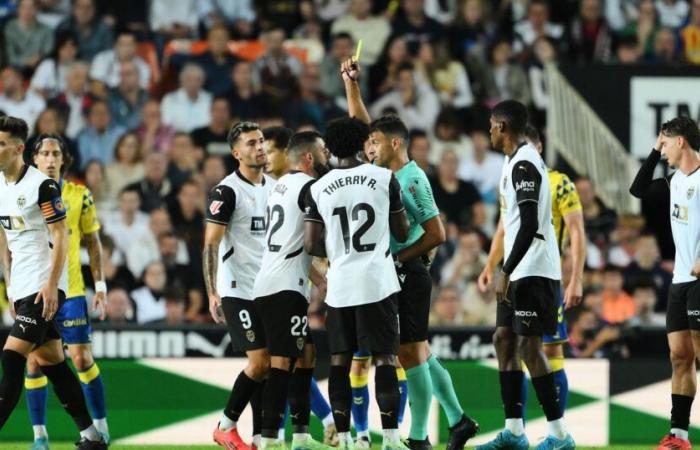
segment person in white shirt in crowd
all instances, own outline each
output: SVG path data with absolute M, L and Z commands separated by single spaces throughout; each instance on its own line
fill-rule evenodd
M 105 214 L 104 220 L 101 216 L 101 221 L 104 225 L 104 233 L 112 238 L 116 247 L 124 256 L 133 242 L 141 236 L 149 232 L 149 216 L 140 210 L 140 198 L 138 190 L 134 188 L 128 187 L 121 191 L 118 197 L 118 209 Z
M 95 100 L 89 108 L 88 115 L 88 124 L 80 133 L 77 138 L 80 155 L 80 169 L 83 170 L 88 162 L 94 159 L 101 161 L 105 165 L 110 163 L 113 159 L 114 152 L 113 151 L 118 140 L 127 130 L 123 127 L 113 123 L 112 117 L 109 107 L 105 101 L 101 100 Z
M 436 165 L 440 163 L 445 152 L 449 150 L 454 151 L 460 161 L 473 158 L 473 144 L 470 138 L 463 131 L 463 125 L 464 119 L 460 113 L 455 109 L 450 107 L 446 107 L 439 114 L 435 122 L 434 135 L 431 141 L 430 163 Z
M 132 61 L 136 64 L 139 74 L 139 85 L 144 89 L 148 88 L 150 77 L 150 69 L 146 62 L 136 54 L 137 50 L 137 40 L 135 34 L 128 32 L 121 32 L 117 38 L 113 49 L 103 51 L 97 54 L 92 61 L 90 76 L 94 83 L 93 90 L 96 94 L 104 94 L 107 88 L 113 88 L 118 86 L 120 78 L 120 68 L 122 64 L 127 61 Z
M 212 100 L 212 95 L 203 89 L 204 79 L 204 71 L 196 64 L 188 63 L 183 68 L 179 75 L 180 85 L 179 89 L 166 95 L 162 101 L 161 106 L 163 122 L 172 126 L 178 131 L 190 132 L 195 129 L 206 126 L 210 120 L 210 111 Z
M 471 182 L 476 186 L 482 197 L 483 202 L 489 204 L 496 204 L 498 199 L 498 182 L 502 170 L 504 159 L 503 155 L 490 149 L 489 137 L 487 133 L 481 130 L 474 130 L 470 135 L 473 146 L 472 158 L 463 158 L 458 169 L 458 175 L 460 179 Z
M 44 99 L 34 92 L 25 88 L 23 82 L 21 70 L 12 66 L 8 66 L 1 72 L 2 88 L 3 90 L 0 96 L 0 110 L 7 114 L 24 120 L 28 125 L 30 134 L 32 133 L 37 118 L 46 106 Z
M 131 292 L 131 297 L 135 306 L 136 323 L 141 324 L 163 320 L 166 316 L 166 312 L 165 299 L 163 295 L 167 280 L 165 268 L 162 262 L 155 260 L 150 260 L 143 271 L 143 280 L 144 286 Z
M 394 110 L 409 129 L 431 130 L 440 111 L 440 101 L 434 90 L 426 82 L 417 82 L 412 63 L 404 63 L 398 68 L 396 76 L 396 84 L 394 89 L 381 97 L 370 107 L 370 114 L 373 118 L 382 116 L 386 110 Z
M 639 5 L 641 2 L 637 0 L 605 0 L 605 16 L 608 23 L 614 31 L 620 31 L 629 24 L 637 20 L 639 13 Z
M 136 275 L 142 273 L 146 268 L 149 262 L 155 258 L 159 258 L 158 236 L 166 232 L 172 232 L 173 229 L 169 213 L 164 209 L 153 209 L 149 216 L 147 230 L 131 242 L 126 252 L 126 256 L 127 266 L 132 273 Z M 178 239 L 178 245 L 175 263 L 186 265 L 189 263 L 189 255 L 185 243 L 180 239 Z
M 176 1 L 168 0 L 152 0 L 150 3 L 150 29 L 157 35 L 156 40 L 161 39 L 163 43 L 173 39 L 185 39 L 195 37 L 199 19 L 198 0 L 180 0 Z
M 243 38 L 251 36 L 254 31 L 254 26 L 256 18 L 256 12 L 253 4 L 253 0 L 200 0 L 199 5 L 203 20 L 207 28 L 211 28 L 215 23 L 223 23 L 232 28 L 236 38 Z
M 531 0 L 527 8 L 527 15 L 525 19 L 515 24 L 514 29 L 514 34 L 513 49 L 514 53 L 519 54 L 531 48 L 538 38 L 545 37 L 555 41 L 561 39 L 564 33 L 564 27 L 559 24 L 553 23 L 549 21 L 549 3 L 545 0 Z
M 145 104 L 142 111 L 143 121 L 142 125 L 136 130 L 142 144 L 143 153 L 148 153 L 152 151 L 163 153 L 169 149 L 175 133 L 175 129 L 171 126 L 163 123 L 162 121 L 160 101 L 156 99 L 150 99 Z
M 52 53 L 39 64 L 30 82 L 30 87 L 38 94 L 47 99 L 51 98 L 55 96 L 66 89 L 66 77 L 71 66 L 76 60 L 78 49 L 77 41 L 74 35 L 70 33 L 58 34 L 56 41 L 56 46 Z
M 373 65 L 377 60 L 381 54 L 385 44 L 391 33 L 391 27 L 388 21 L 383 16 L 371 16 L 373 4 L 373 0 L 351 0 L 347 13 L 333 22 L 331 29 L 331 34 L 335 35 L 339 33 L 349 33 L 353 38 L 356 43 L 363 38 L 362 63 L 367 67 Z
M 76 139 L 78 135 L 86 125 L 86 115 L 85 111 L 86 107 L 91 101 L 88 91 L 88 79 L 89 65 L 81 61 L 76 61 L 70 65 L 66 73 L 65 88 L 52 101 L 52 103 L 57 103 L 63 111 L 67 119 L 66 130 L 66 135 L 72 139 Z
M 473 105 L 474 100 L 468 76 L 464 66 L 461 62 L 452 58 L 447 43 L 443 41 L 435 42 L 426 41 L 420 44 L 416 65 L 417 71 L 425 82 L 429 83 L 439 96 L 443 105 L 458 108 L 466 108 Z
M 690 6 L 686 0 L 656 0 L 654 3 L 659 16 L 659 21 L 661 26 L 676 29 L 686 22 L 690 10 Z

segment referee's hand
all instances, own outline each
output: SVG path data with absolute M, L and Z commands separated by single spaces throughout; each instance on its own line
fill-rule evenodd
M 209 294 L 209 309 L 213 319 L 217 323 L 225 323 L 225 321 L 222 309 L 220 296 L 217 294 Z
M 38 304 L 43 301 L 42 317 L 47 321 L 52 320 L 58 308 L 58 291 L 57 286 L 46 283 L 41 288 L 35 299 L 34 304 Z

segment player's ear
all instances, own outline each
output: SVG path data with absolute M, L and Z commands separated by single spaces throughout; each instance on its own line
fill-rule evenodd
M 500 122 L 499 125 L 499 129 L 501 133 L 505 132 L 505 122 Z

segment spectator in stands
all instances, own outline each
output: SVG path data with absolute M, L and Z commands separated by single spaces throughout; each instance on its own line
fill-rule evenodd
M 141 141 L 144 155 L 153 151 L 163 153 L 167 152 L 170 147 L 175 131 L 173 127 L 162 122 L 160 102 L 155 99 L 150 99 L 144 104 L 142 113 L 143 119 L 142 125 L 138 128 L 137 133 Z
M 192 131 L 191 135 L 193 143 L 199 149 L 202 154 L 215 154 L 223 156 L 229 156 L 231 152 L 227 140 L 227 135 L 231 125 L 230 105 L 226 97 L 215 97 L 212 102 L 211 106 L 210 115 L 211 119 L 209 123 L 202 127 Z
M 440 281 L 443 285 L 447 284 L 457 286 L 463 292 L 468 284 L 477 280 L 486 263 L 487 256 L 483 250 L 480 235 L 473 229 L 467 228 L 460 232 L 458 240 L 458 246 L 452 258 L 443 266 Z
M 458 175 L 460 179 L 474 184 L 478 190 L 484 202 L 490 204 L 496 204 L 498 197 L 498 184 L 504 160 L 504 156 L 500 153 L 490 149 L 490 140 L 488 134 L 484 131 L 476 129 L 472 132 L 470 136 L 473 147 L 473 153 L 471 158 L 466 157 L 461 160 L 458 170 Z
M 123 287 L 115 287 L 108 290 L 106 305 L 107 309 L 106 320 L 110 325 L 122 326 L 133 322 L 134 313 L 132 304 L 127 292 Z
M 141 201 L 138 189 L 132 186 L 128 186 L 119 193 L 118 200 L 118 210 L 102 213 L 106 219 L 103 221 L 105 234 L 109 236 L 113 239 L 116 248 L 125 256 L 128 249 L 135 240 L 140 236 L 148 232 L 149 216 L 140 210 L 140 205 Z
M 113 160 L 114 149 L 118 140 L 127 130 L 121 126 L 113 123 L 110 110 L 106 102 L 102 100 L 96 100 L 91 105 L 88 112 L 88 124 L 79 134 L 77 138 L 78 146 L 80 154 L 80 170 L 84 169 L 86 164 L 93 159 L 97 159 L 106 165 Z
M 267 101 L 264 95 L 260 94 L 259 89 L 254 80 L 254 73 L 252 63 L 240 59 L 234 66 L 231 73 L 233 87 L 226 95 L 229 102 L 231 111 L 235 111 L 235 115 L 242 120 L 254 119 L 260 116 Z
M 495 28 L 492 23 L 486 20 L 484 12 L 484 3 L 480 0 L 463 0 L 459 2 L 458 12 L 453 23 L 447 31 L 452 55 L 461 61 L 467 62 L 471 62 L 475 57 L 483 59 L 488 40 L 490 40 Z
M 487 105 L 494 105 L 499 102 L 508 99 L 516 100 L 526 105 L 530 104 L 531 96 L 527 76 L 522 67 L 511 61 L 512 54 L 511 43 L 506 39 L 501 39 L 494 42 L 490 51 L 490 65 L 483 81 L 484 85 L 485 94 L 487 98 Z
M 49 103 L 60 109 L 63 115 L 67 119 L 66 130 L 66 135 L 72 139 L 76 139 L 78 135 L 86 125 L 86 111 L 91 105 L 94 99 L 88 92 L 88 78 L 89 66 L 83 62 L 74 62 L 68 69 L 66 77 L 66 88 L 54 98 Z
M 134 189 L 139 193 L 140 199 L 140 210 L 147 213 L 155 209 L 165 207 L 172 193 L 172 184 L 166 177 L 168 165 L 168 158 L 164 155 L 160 153 L 150 153 L 144 160 L 144 176 L 141 180 L 129 185 L 128 188 Z M 140 271 L 132 271 L 135 273 L 140 273 Z
M 544 38 L 556 42 L 562 39 L 564 32 L 564 26 L 549 21 L 550 15 L 548 2 L 545 0 L 531 0 L 527 7 L 527 15 L 525 19 L 515 24 L 514 29 L 514 34 L 513 51 L 518 54 L 531 51 L 537 39 Z
M 664 65 L 668 66 L 677 65 L 680 61 L 677 49 L 678 49 L 677 41 L 675 32 L 671 29 L 667 28 L 660 28 L 655 35 L 654 43 L 653 54 L 647 56 L 646 61 L 653 64 Z
M 429 319 L 430 326 L 457 326 L 463 324 L 463 314 L 457 288 L 455 286 L 447 285 L 440 289 L 433 303 Z
M 618 220 L 616 229 L 611 236 L 612 245 L 608 253 L 608 262 L 615 266 L 626 268 L 634 259 L 637 249 L 637 241 L 645 224 L 644 217 L 637 215 L 627 214 L 621 216 Z
M 379 117 L 384 114 L 386 110 L 394 110 L 409 129 L 431 130 L 440 110 L 439 97 L 427 83 L 417 81 L 415 76 L 413 63 L 404 63 L 397 69 L 395 88 L 381 97 L 369 107 L 369 111 L 372 117 Z
M 119 83 L 117 87 L 109 89 L 108 101 L 113 119 L 114 123 L 128 129 L 132 130 L 137 128 L 141 125 L 143 108 L 149 97 L 148 93 L 139 85 L 139 76 L 137 66 L 131 61 L 127 61 L 121 64 L 119 71 Z
M 204 180 L 204 191 L 207 192 L 221 181 L 226 175 L 234 170 L 227 171 L 227 168 L 223 158 L 217 155 L 208 155 L 203 162 L 202 173 Z
M 589 309 L 584 307 L 574 312 L 569 332 L 569 349 L 574 357 L 581 358 L 610 358 L 614 353 L 613 344 L 620 338 L 621 334 L 620 328 L 601 324 L 594 312 Z
M 355 42 L 362 38 L 364 43 L 362 58 L 362 62 L 367 68 L 376 62 L 380 56 L 385 44 L 391 33 L 391 27 L 385 17 L 379 16 L 372 16 L 373 0 L 351 0 L 347 13 L 334 21 L 331 27 L 331 34 L 336 35 L 339 33 L 349 33 Z
M 700 64 L 700 0 L 690 0 L 691 4 L 691 11 L 687 25 L 681 29 L 680 34 L 683 54 L 687 62 L 695 65 Z
M 326 53 L 326 49 L 324 44 L 325 38 L 324 34 L 325 28 L 321 20 L 317 15 L 313 4 L 310 0 L 306 0 L 299 3 L 299 10 L 301 18 L 301 22 L 292 32 L 291 36 L 294 41 L 295 47 L 306 53 L 305 63 L 319 64 Z
M 452 59 L 446 41 L 426 42 L 421 43 L 416 61 L 417 72 L 431 85 L 440 98 L 442 105 L 459 109 L 467 108 L 473 105 L 474 99 L 466 70 L 460 62 Z
M 189 62 L 182 69 L 179 76 L 180 85 L 179 89 L 166 95 L 162 101 L 162 116 L 163 122 L 172 126 L 178 131 L 190 132 L 195 129 L 207 125 L 210 120 L 210 112 L 212 100 L 212 95 L 203 89 L 204 79 L 204 72 L 200 66 Z
M 661 26 L 675 29 L 681 26 L 685 21 L 688 15 L 690 9 L 687 0 L 656 0 L 655 4 L 659 14 L 659 19 Z
M 167 179 L 170 181 L 172 193 L 176 192 L 184 182 L 192 178 L 203 158 L 203 154 L 194 145 L 191 136 L 186 133 L 179 132 L 175 135 L 170 149 L 168 153 L 170 161 L 167 170 Z
M 479 290 L 476 282 L 471 282 L 466 285 L 466 288 L 463 292 L 461 300 L 463 315 L 462 323 L 466 326 L 494 326 L 496 323 L 497 309 L 497 303 L 495 291 L 492 288 L 483 293 Z
M 430 179 L 436 204 L 440 210 L 445 212 L 449 222 L 453 223 L 459 228 L 474 226 L 478 227 L 483 223 L 485 216 L 484 207 L 479 193 L 473 184 L 460 180 L 457 176 L 458 159 L 454 151 L 448 150 L 443 153 L 442 159 L 437 167 L 437 177 Z
M 208 49 L 205 53 L 197 56 L 194 61 L 204 70 L 205 76 L 205 80 L 204 89 L 216 96 L 226 94 L 232 88 L 231 72 L 238 58 L 233 55 L 229 50 L 228 45 L 230 38 L 228 30 L 224 25 L 220 24 L 210 28 L 207 35 Z
M 54 36 L 52 30 L 45 25 L 37 21 L 37 0 L 20 0 L 17 9 L 17 17 L 11 20 L 5 25 L 3 34 L 7 63 L 12 66 L 20 68 L 28 75 L 32 73 L 43 57 L 47 56 L 52 50 L 54 46 Z
M 546 66 L 556 64 L 556 51 L 552 43 L 546 38 L 538 38 L 533 45 L 533 53 L 534 57 L 531 62 L 528 71 L 532 100 L 535 112 L 531 117 L 531 121 L 540 124 L 544 124 L 549 97 Z
M 639 47 L 637 38 L 635 36 L 623 35 L 618 38 L 616 52 L 614 62 L 625 65 L 638 64 L 642 58 L 642 54 Z
M 435 20 L 425 15 L 424 7 L 424 0 L 404 0 L 401 4 L 401 8 L 393 20 L 392 27 L 393 33 L 404 36 L 412 52 L 416 52 L 421 42 L 432 41 L 436 41 L 442 38 L 444 28 Z
M 150 261 L 145 267 L 142 278 L 144 286 L 131 292 L 131 296 L 136 307 L 135 314 L 137 323 L 142 324 L 156 322 L 164 319 L 166 315 L 165 304 L 165 300 L 162 295 L 167 283 L 166 272 L 163 263 L 159 261 Z
M 431 142 L 430 162 L 436 165 L 440 162 L 445 151 L 449 150 L 454 151 L 460 161 L 466 159 L 471 159 L 473 155 L 473 145 L 470 138 L 463 131 L 463 118 L 457 110 L 451 107 L 447 107 L 442 109 L 436 120 L 434 130 L 434 136 Z
M 629 292 L 633 292 L 634 287 L 641 282 L 648 280 L 652 281 L 655 292 L 655 297 L 659 299 L 659 302 L 652 306 L 657 311 L 666 311 L 666 304 L 672 279 L 672 274 L 665 270 L 660 257 L 660 253 L 655 236 L 649 232 L 643 232 L 636 241 L 636 250 L 633 261 L 624 269 L 625 289 Z
M 80 58 L 87 61 L 91 61 L 97 54 L 108 49 L 112 46 L 114 38 L 111 30 L 108 25 L 97 17 L 94 0 L 73 0 L 72 13 L 70 17 L 65 19 L 58 27 L 57 32 L 70 32 L 76 34 Z
M 157 208 L 150 211 L 147 230 L 131 242 L 128 249 L 125 254 L 128 268 L 133 274 L 140 273 L 144 270 L 149 262 L 154 260 L 159 259 L 160 255 L 157 237 L 167 232 L 172 232 L 173 229 L 169 214 L 165 209 Z M 178 244 L 176 256 L 177 264 L 188 265 L 190 260 L 185 243 L 178 239 Z
M 12 66 L 8 66 L 1 72 L 2 88 L 2 93 L 0 96 L 0 108 L 5 114 L 20 118 L 26 121 L 31 134 L 34 127 L 36 119 L 41 112 L 45 108 L 46 104 L 43 98 L 31 90 L 28 90 L 24 87 L 21 70 Z
M 168 286 L 175 286 L 183 289 L 188 306 L 188 317 L 196 318 L 203 304 L 203 277 L 198 276 L 198 267 L 191 264 L 187 265 L 179 263 L 177 260 L 178 247 L 179 243 L 177 236 L 171 231 L 167 231 L 158 236 L 158 247 L 161 261 L 165 267 Z
M 190 39 L 196 37 L 196 29 L 198 25 L 199 13 L 197 0 L 179 0 L 175 2 L 168 0 L 151 0 L 150 5 L 149 23 L 150 29 L 154 34 L 154 38 L 159 54 L 162 54 L 162 50 L 167 42 L 173 39 Z
M 581 0 L 579 13 L 573 20 L 569 26 L 567 40 L 569 48 L 569 58 L 572 62 L 577 63 L 608 62 L 611 57 L 611 51 L 612 35 L 606 20 L 602 13 L 602 7 L 601 0 Z
M 410 159 L 415 161 L 418 166 L 423 170 L 428 177 L 433 177 L 436 173 L 436 169 L 434 165 L 430 163 L 431 149 L 431 142 L 426 132 L 419 130 L 412 130 L 410 133 L 410 141 L 408 149 L 408 154 Z
M 91 192 L 93 196 L 93 200 L 97 209 L 99 215 L 102 219 L 104 215 L 116 208 L 116 198 L 107 196 L 105 181 L 105 169 L 101 162 L 92 159 L 86 166 L 84 170 L 84 178 L 85 184 Z
M 393 35 L 388 41 L 379 59 L 374 65 L 370 67 L 369 76 L 369 85 L 370 99 L 375 100 L 385 94 L 390 92 L 395 88 L 398 69 L 404 64 L 412 61 L 408 50 L 408 46 L 404 37 L 400 35 Z
M 288 158 L 287 147 L 290 139 L 293 133 L 291 129 L 284 127 L 270 127 L 264 129 L 263 132 L 265 141 L 264 145 L 267 156 L 267 165 L 265 172 L 275 179 L 278 179 L 289 171 L 290 165 Z
M 649 56 L 653 51 L 654 42 L 656 33 L 659 28 L 656 8 L 653 0 L 642 0 L 639 6 L 638 16 L 637 20 L 627 25 L 620 33 L 624 36 L 632 36 L 636 37 L 640 55 Z
M 624 280 L 621 268 L 610 265 L 605 268 L 603 276 L 602 307 L 602 317 L 606 322 L 614 324 L 623 322 L 635 315 L 635 304 L 633 299 L 623 289 Z
M 639 12 L 639 0 L 607 0 L 605 3 L 605 16 L 612 30 L 619 32 L 630 23 L 637 19 Z
M 188 322 L 185 315 L 186 304 L 182 290 L 170 288 L 166 290 L 164 294 L 165 302 L 166 315 L 163 320 L 158 322 L 160 324 L 173 327 L 180 326 Z
M 330 50 L 323 59 L 320 66 L 321 88 L 322 93 L 334 100 L 335 104 L 343 108 L 343 110 L 347 109 L 347 103 L 345 95 L 345 87 L 343 79 L 338 74 L 339 68 L 342 62 L 347 61 L 353 54 L 355 45 L 352 36 L 348 33 L 344 32 L 332 36 Z M 361 76 L 358 81 L 362 93 L 367 92 L 367 85 L 365 77 Z
M 135 132 L 131 131 L 123 134 L 118 140 L 114 148 L 114 156 L 113 161 L 106 166 L 105 173 L 105 177 L 106 195 L 111 198 L 116 198 L 121 191 L 127 186 L 140 180 L 144 177 L 144 167 L 140 143 Z
M 30 82 L 30 88 L 47 100 L 66 90 L 66 78 L 70 67 L 76 60 L 78 49 L 75 35 L 67 33 L 57 35 L 56 46 L 52 53 L 39 64 Z
M 50 134 L 60 136 L 64 143 L 64 147 L 71 156 L 73 161 L 71 165 L 67 168 L 68 174 L 73 175 L 77 174 L 80 163 L 80 158 L 77 143 L 65 135 L 65 122 L 63 117 L 57 109 L 53 107 L 47 107 L 37 116 L 36 125 L 33 133 L 27 140 L 24 153 L 25 162 L 28 164 L 33 164 L 32 154 L 36 140 L 41 134 Z
M 137 284 L 134 276 L 123 263 L 123 254 L 115 255 L 115 244 L 112 238 L 108 235 L 103 235 L 101 239 L 103 250 L 102 257 L 103 269 L 109 293 L 116 289 L 123 289 L 127 291 L 133 290 Z M 95 283 L 88 283 L 89 280 L 86 277 L 86 284 L 91 285 Z M 89 274 L 90 280 L 93 275 Z
M 233 30 L 235 39 L 248 39 L 253 37 L 253 33 L 255 29 L 256 10 L 253 4 L 253 0 L 210 0 L 208 5 L 201 5 L 210 7 L 205 12 L 203 20 L 209 29 L 215 24 L 222 23 Z
M 204 205 L 202 188 L 197 182 L 190 180 L 183 183 L 176 196 L 176 201 L 171 203 L 169 210 L 175 233 L 183 240 L 190 256 L 192 267 L 201 267 L 201 250 L 203 247 L 204 225 Z
M 633 285 L 631 292 L 635 303 L 636 315 L 628 321 L 630 326 L 648 326 L 665 327 L 665 314 L 661 312 L 654 312 L 659 310 L 654 306 L 658 304 L 658 298 L 656 286 L 652 279 L 639 279 L 635 285 Z
M 298 78 L 301 74 L 303 69 L 302 63 L 295 57 L 287 53 L 284 48 L 285 30 L 277 26 L 262 34 L 261 39 L 267 48 L 264 55 L 255 61 L 253 67 L 257 77 L 261 81 L 262 91 L 268 98 L 268 108 L 284 110 L 286 103 L 292 99 L 298 92 Z
M 616 213 L 612 210 L 606 207 L 596 196 L 591 182 L 588 178 L 582 177 L 576 179 L 575 184 L 582 204 L 585 223 L 585 229 L 588 240 L 597 245 L 601 246 L 607 243 L 610 235 L 616 226 L 617 218 Z
M 347 114 L 345 110 L 346 105 L 340 103 L 335 99 L 325 96 L 321 91 L 321 76 L 318 64 L 306 64 L 302 75 L 299 81 L 299 98 L 294 103 L 287 119 L 288 124 L 293 127 L 299 127 L 305 121 L 311 125 L 313 130 L 322 132 L 330 119 Z
M 136 36 L 130 32 L 121 32 L 117 38 L 113 49 L 105 50 L 97 54 L 92 61 L 90 73 L 90 77 L 93 81 L 92 91 L 99 96 L 104 96 L 107 88 L 113 88 L 118 86 L 120 79 L 120 69 L 123 63 L 128 62 L 132 62 L 136 65 L 139 75 L 139 84 L 143 89 L 147 89 L 150 81 L 150 69 L 146 62 L 137 55 L 137 45 Z

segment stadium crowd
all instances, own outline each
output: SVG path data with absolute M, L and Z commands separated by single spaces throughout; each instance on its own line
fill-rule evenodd
M 497 191 L 503 156 L 489 148 L 488 110 L 501 100 L 512 98 L 529 105 L 535 127 L 546 127 L 547 87 L 546 64 L 700 64 L 700 0 L 265 0 L 148 0 L 1 0 L 0 19 L 2 25 L 0 111 L 27 120 L 33 135 L 58 132 L 66 139 L 74 160 L 66 176 L 90 187 L 102 225 L 110 324 L 157 322 L 172 325 L 210 320 L 203 286 L 201 256 L 206 192 L 236 167 L 225 138 L 232 123 L 252 119 L 266 128 L 270 174 L 283 173 L 279 158 L 293 130 L 314 129 L 323 132 L 328 121 L 348 113 L 338 65 L 352 55 L 360 38 L 364 41 L 362 93 L 373 117 L 393 111 L 411 128 L 410 155 L 428 175 L 448 233 L 448 240 L 435 256 L 431 271 L 435 282 L 432 325 L 495 325 L 495 293 L 481 294 L 476 287 L 498 216 Z M 583 306 L 568 312 L 572 353 L 578 356 L 609 355 L 625 324 L 662 325 L 673 262 L 663 259 L 656 237 L 647 231 L 644 216 L 618 216 L 597 199 L 591 181 L 571 173 L 581 199 L 588 242 Z M 94 285 L 87 265 L 84 271 L 87 286 Z

